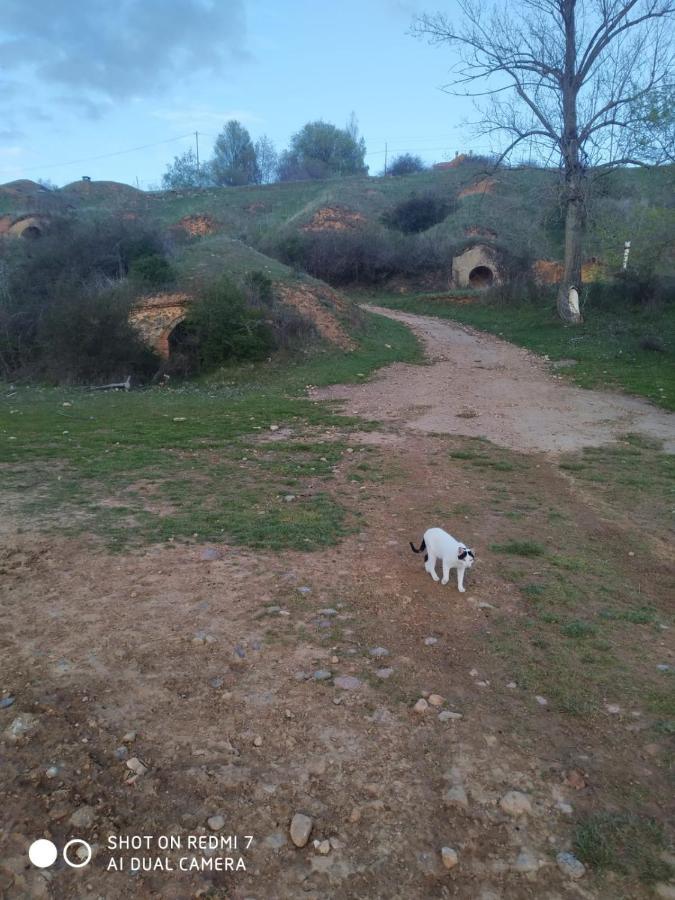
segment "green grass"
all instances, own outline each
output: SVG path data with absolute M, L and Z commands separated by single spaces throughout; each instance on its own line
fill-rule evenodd
M 529 557 L 535 557 L 544 555 L 545 549 L 540 543 L 529 540 L 511 540 L 504 543 L 490 545 L 490 550 L 497 553 Z
M 583 862 L 597 870 L 610 869 L 625 875 L 636 877 L 644 883 L 653 883 L 661 880 L 666 881 L 672 876 L 672 868 L 658 857 L 660 853 L 667 848 L 663 827 L 652 818 L 628 814 L 601 812 L 589 816 L 578 823 L 575 830 L 573 843 L 574 851 Z
M 344 434 L 365 424 L 335 413 L 329 404 L 310 402 L 304 395 L 307 386 L 363 380 L 378 367 L 393 360 L 420 361 L 420 350 L 409 329 L 381 317 L 367 316 L 356 351 L 318 350 L 299 363 L 286 360 L 222 370 L 213 381 L 179 387 L 105 393 L 76 389 L 6 388 L 0 413 L 0 462 L 3 488 L 15 511 L 68 534 L 92 531 L 113 548 L 167 540 L 230 541 L 268 550 L 295 547 L 310 550 L 333 543 L 358 524 L 359 511 L 346 509 L 330 490 L 334 465 L 342 463 L 351 470 L 364 461 L 356 454 L 347 454 Z M 271 425 L 290 429 L 290 436 L 274 442 Z
M 573 367 L 561 369 L 556 373 L 583 387 L 620 389 L 642 396 L 667 409 L 675 410 L 675 304 L 660 310 L 620 309 L 613 311 L 585 309 L 585 320 L 580 326 L 568 326 L 561 323 L 546 300 L 539 306 L 527 303 L 506 305 L 488 302 L 478 297 L 475 302 L 466 304 L 453 303 L 451 295 L 447 300 L 430 299 L 428 295 L 399 295 L 377 294 L 373 298 L 379 305 L 454 320 L 500 336 L 552 360 L 571 359 L 577 361 Z M 639 345 L 642 337 L 657 333 L 665 343 L 666 352 L 644 351 Z

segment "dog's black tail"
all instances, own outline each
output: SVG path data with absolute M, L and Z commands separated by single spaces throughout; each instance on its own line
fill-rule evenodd
M 426 549 L 426 545 L 423 537 L 419 550 L 414 545 L 411 541 L 410 544 L 412 551 L 417 554 L 425 551 Z

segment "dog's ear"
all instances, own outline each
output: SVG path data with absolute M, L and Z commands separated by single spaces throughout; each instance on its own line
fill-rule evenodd
M 460 547 L 458 551 L 458 558 L 463 561 L 466 557 L 468 552 L 466 548 L 462 547 Z
M 472 559 L 475 559 L 475 554 L 473 550 L 472 549 L 468 549 L 467 551 L 469 555 L 470 555 Z

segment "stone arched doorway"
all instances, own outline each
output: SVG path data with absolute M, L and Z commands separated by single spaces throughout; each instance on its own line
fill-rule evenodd
M 495 251 L 492 247 L 482 244 L 477 244 L 468 248 L 461 254 L 453 259 L 453 281 L 456 286 L 462 288 L 475 288 L 484 289 L 501 280 Z
M 170 355 L 172 335 L 185 319 L 186 310 L 192 298 L 185 294 L 176 293 L 172 294 L 155 295 L 141 300 L 131 313 L 130 320 L 148 344 L 153 347 L 162 358 L 168 359 Z

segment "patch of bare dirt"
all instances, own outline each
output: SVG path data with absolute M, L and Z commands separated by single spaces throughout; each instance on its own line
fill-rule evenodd
M 290 305 L 314 323 L 321 336 L 327 340 L 346 350 L 353 349 L 354 343 L 348 335 L 336 315 L 334 311 L 347 312 L 347 301 L 334 291 L 327 287 L 313 285 L 289 284 L 279 282 L 273 287 L 283 303 Z
M 562 452 L 610 442 L 622 433 L 635 431 L 663 440 L 670 451 L 675 451 L 673 416 L 640 399 L 612 393 L 576 388 L 550 373 L 545 361 L 523 349 L 467 327 L 413 314 L 372 307 L 373 311 L 407 324 L 422 338 L 433 363 L 427 367 L 395 364 L 383 370 L 372 380 L 364 384 L 332 387 L 315 391 L 317 399 L 344 399 L 347 413 L 401 423 L 419 432 L 483 436 L 496 444 L 518 450 Z M 457 420 L 457 409 L 469 400 L 477 415 L 471 420 Z M 421 402 L 427 404 L 425 413 L 410 418 L 407 411 Z
M 246 211 L 253 213 L 257 213 L 262 212 L 268 209 L 268 205 L 261 201 L 257 201 L 250 204 L 245 207 Z
M 476 236 L 493 239 L 497 238 L 497 232 L 492 229 L 483 226 L 473 225 L 465 228 L 465 236 Z
M 183 217 L 176 225 L 191 236 L 203 236 L 213 234 L 218 230 L 218 224 L 211 216 L 204 214 L 196 214 Z
M 560 262 L 549 260 L 538 260 L 533 263 L 532 269 L 536 280 L 543 284 L 557 284 L 563 279 L 563 266 Z M 587 283 L 600 279 L 606 272 L 606 265 L 596 258 L 592 258 L 582 263 L 582 282 Z
M 302 230 L 307 231 L 343 231 L 353 229 L 362 225 L 366 222 L 365 218 L 361 213 L 341 207 L 325 207 L 317 210 L 308 223 L 302 226 Z
M 486 194 L 494 191 L 496 183 L 495 179 L 490 177 L 486 177 L 464 188 L 459 192 L 458 197 L 464 197 L 477 194 Z

